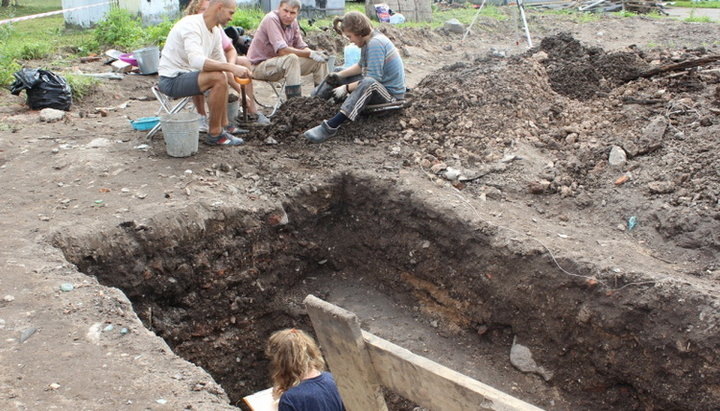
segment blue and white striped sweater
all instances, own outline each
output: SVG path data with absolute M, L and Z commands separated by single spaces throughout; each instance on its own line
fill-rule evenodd
M 399 53 L 393 43 L 384 35 L 378 31 L 374 31 L 371 38 L 361 50 L 361 54 L 360 65 L 363 69 L 363 75 L 376 79 L 379 82 L 391 93 L 395 95 L 405 94 L 406 89 L 405 82 L 404 65 Z

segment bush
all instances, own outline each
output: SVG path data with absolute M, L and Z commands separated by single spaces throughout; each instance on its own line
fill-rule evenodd
M 160 47 L 164 45 L 166 39 L 171 29 L 176 21 L 164 20 L 163 22 L 158 24 L 154 26 L 147 27 L 145 30 L 145 45 L 150 44 L 156 45 Z
M 122 49 L 133 49 L 144 45 L 145 38 L 145 34 L 140 20 L 132 15 L 126 10 L 115 7 L 109 11 L 104 20 L 100 21 L 95 28 L 93 38 L 95 45 L 99 47 L 106 46 L 116 47 Z
M 53 48 L 50 44 L 42 42 L 35 42 L 22 45 L 20 49 L 17 52 L 15 57 L 19 59 L 27 60 L 44 58 L 49 55 Z
M 4 86 L 8 86 L 13 83 L 15 79 L 13 73 L 21 69 L 21 65 L 17 62 L 14 56 L 0 55 L 0 85 Z
M 255 30 L 259 25 L 261 21 L 265 14 L 263 10 L 259 8 L 247 8 L 239 7 L 236 11 L 228 25 L 241 27 L 247 30 Z

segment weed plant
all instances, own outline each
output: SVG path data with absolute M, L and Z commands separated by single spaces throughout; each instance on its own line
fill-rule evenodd
M 81 101 L 86 96 L 90 94 L 97 89 L 97 87 L 100 83 L 99 79 L 89 76 L 66 73 L 61 74 L 66 80 L 71 88 L 73 101 Z

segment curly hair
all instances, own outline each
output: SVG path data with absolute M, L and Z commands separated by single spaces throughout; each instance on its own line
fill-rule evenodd
M 234 4 L 234 0 L 191 0 L 188 4 L 184 11 L 184 15 L 191 15 L 198 14 L 200 7 L 205 1 L 209 1 L 210 4 L 220 2 L 228 6 Z
M 333 21 L 333 28 L 338 34 L 343 35 L 344 32 L 349 32 L 358 36 L 364 37 L 370 34 L 373 30 L 371 21 L 365 14 L 355 11 L 347 12 L 343 17 L 336 17 Z
M 323 371 L 325 367 L 325 362 L 319 349 L 313 338 L 304 331 L 293 328 L 274 332 L 269 339 L 266 349 L 266 354 L 271 360 L 271 377 L 273 384 L 273 396 L 277 399 L 289 389 L 300 384 L 307 373 L 312 370 Z
M 198 14 L 199 9 L 201 4 L 205 1 L 208 1 L 206 0 L 191 0 L 188 4 L 186 8 L 184 10 L 184 14 L 187 15 L 191 15 Z

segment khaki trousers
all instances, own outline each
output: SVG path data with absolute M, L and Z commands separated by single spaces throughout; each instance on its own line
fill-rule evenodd
M 296 86 L 301 85 L 301 76 L 312 74 L 314 83 L 316 85 L 320 84 L 327 75 L 327 64 L 324 62 L 318 62 L 309 58 L 299 57 L 293 54 L 272 58 L 264 61 L 253 67 L 252 77 L 259 80 L 272 81 L 278 81 L 284 78 L 286 79 L 286 86 Z

